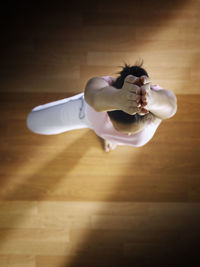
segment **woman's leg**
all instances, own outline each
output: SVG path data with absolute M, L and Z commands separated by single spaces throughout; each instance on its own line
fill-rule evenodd
M 27 127 L 33 132 L 38 134 L 49 135 L 53 135 L 62 133 L 71 130 L 79 129 L 84 128 L 92 128 L 92 126 L 85 115 L 85 111 L 86 103 L 84 99 L 84 93 L 82 93 L 71 97 L 41 105 L 36 107 L 28 114 L 27 119 Z

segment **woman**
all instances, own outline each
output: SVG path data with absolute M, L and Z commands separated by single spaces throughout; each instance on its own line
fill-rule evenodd
M 91 78 L 87 83 L 85 87 L 84 93 L 36 107 L 30 112 L 27 118 L 27 125 L 30 130 L 38 134 L 57 134 L 76 129 L 87 128 L 94 130 L 97 135 L 104 139 L 104 147 L 107 152 L 114 149 L 119 145 L 127 145 L 136 147 L 140 147 L 150 141 L 162 120 L 170 118 L 177 112 L 177 100 L 175 95 L 172 91 L 163 89 L 157 85 L 151 85 L 148 73 L 141 67 L 143 63 L 130 66 L 126 64 L 121 71 L 119 77 L 104 76 Z

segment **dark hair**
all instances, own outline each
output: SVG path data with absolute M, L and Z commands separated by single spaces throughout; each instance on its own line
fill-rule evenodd
M 128 65 L 125 63 L 125 67 L 121 66 L 120 67 L 124 68 L 119 72 L 116 73 L 121 75 L 116 79 L 116 81 L 112 83 L 112 86 L 116 88 L 117 89 L 121 89 L 124 83 L 124 80 L 127 75 L 133 75 L 137 77 L 139 77 L 143 75 L 149 76 L 147 72 L 144 68 L 140 67 L 143 65 L 143 59 L 142 62 L 136 62 L 135 65 L 132 66 Z M 108 111 L 107 113 L 110 118 L 111 119 L 117 122 L 123 123 L 126 124 L 131 124 L 137 122 L 149 120 L 151 119 L 152 121 L 153 117 L 152 114 L 150 112 L 142 116 L 136 113 L 135 115 L 130 115 L 126 113 L 121 110 L 116 110 L 112 111 Z

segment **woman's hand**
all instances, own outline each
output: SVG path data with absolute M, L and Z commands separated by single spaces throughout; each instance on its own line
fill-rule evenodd
M 145 114 L 149 113 L 149 110 L 152 103 L 152 95 L 150 79 L 146 76 L 144 75 L 140 77 L 138 77 L 131 75 L 129 75 L 125 78 L 124 83 L 122 88 L 119 92 L 118 98 L 120 109 L 127 113 L 131 115 L 133 115 L 137 113 L 141 115 L 145 115 Z
M 139 83 L 139 78 L 132 75 L 127 75 L 124 81 L 124 83 L 121 89 L 117 91 L 116 99 L 117 103 L 118 109 L 123 111 L 131 115 L 133 115 L 139 112 L 140 111 L 139 106 L 139 104 L 137 104 L 137 101 L 140 101 L 140 93 L 141 89 L 140 88 L 137 84 Z
M 143 115 L 149 113 L 150 107 L 152 105 L 153 101 L 151 86 L 150 79 L 146 76 L 144 75 L 140 77 L 140 98 L 137 102 L 138 106 L 139 106 L 139 110 L 138 114 Z

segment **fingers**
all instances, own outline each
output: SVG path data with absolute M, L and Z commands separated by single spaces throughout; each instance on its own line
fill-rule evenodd
M 139 78 L 133 75 L 127 75 L 124 80 L 124 82 L 128 82 L 133 84 L 134 82 L 139 81 Z
M 145 88 L 141 88 L 140 93 L 141 91 L 140 95 L 145 96 L 146 96 L 146 89 Z
M 139 112 L 137 113 L 141 116 L 143 116 L 149 113 L 149 111 L 145 112 Z
M 134 84 L 139 86 L 144 85 L 148 83 L 150 83 L 150 78 L 148 76 L 144 75 L 143 75 L 139 77 L 137 77 L 133 75 L 130 74 L 126 76 L 124 80 L 124 82 L 126 82 Z
M 139 115 L 144 115 L 150 112 L 148 111 L 150 110 L 148 110 L 143 107 L 141 107 L 138 112 Z
M 136 102 L 141 104 L 141 105 L 147 102 L 145 101 L 147 100 L 146 97 L 146 90 L 144 89 L 139 88 L 141 89 L 137 91 L 136 98 L 135 97 Z M 130 98 L 131 100 L 131 97 Z
M 139 102 L 141 98 L 141 95 L 140 94 L 136 94 L 131 92 L 127 94 L 127 99 L 130 100 L 134 100 Z
M 144 105 L 144 103 L 140 104 L 137 104 L 131 101 L 128 103 L 130 103 L 129 107 L 126 107 L 124 111 L 129 114 L 132 115 L 136 114 L 137 113 L 141 115 L 145 115 L 146 114 L 150 112 L 145 108 L 146 103 L 147 105 L 146 101 Z
M 142 102 L 143 106 L 146 105 L 147 105 L 147 101 L 146 96 L 142 96 Z
M 125 112 L 129 114 L 130 115 L 134 115 L 139 112 L 139 108 L 137 107 L 130 106 L 130 108 L 129 106 Z
M 125 79 L 124 78 L 124 83 L 123 88 L 131 92 L 133 92 L 137 94 L 145 95 L 146 91 L 150 89 L 150 80 L 148 76 L 144 75 L 143 76 L 137 77 L 133 75 L 127 75 Z M 141 91 L 138 91 L 139 90 Z
M 136 91 L 140 89 L 140 78 L 132 75 L 127 75 L 125 79 L 124 78 L 124 82 L 123 89 L 129 90 L 128 91 L 136 93 Z
M 150 90 L 151 86 L 151 84 L 149 83 L 147 83 L 143 85 L 142 84 L 141 88 L 146 90 Z
M 133 115 L 137 113 L 138 111 L 139 113 L 139 108 L 136 102 L 134 101 L 129 100 L 126 106 L 124 106 L 123 111 L 131 115 Z
M 125 112 L 131 115 L 133 115 L 137 113 L 141 115 L 144 115 L 150 112 L 144 107 L 147 106 L 148 91 L 150 88 L 150 80 L 148 76 L 144 75 L 140 77 L 137 77 L 133 75 L 127 75 L 124 81 L 124 84 L 123 89 L 124 89 L 130 92 L 127 95 L 127 96 L 129 103 L 129 107 L 127 107 Z
M 148 76 L 144 75 L 143 74 L 140 78 L 142 85 L 143 85 L 150 82 L 150 80 Z

